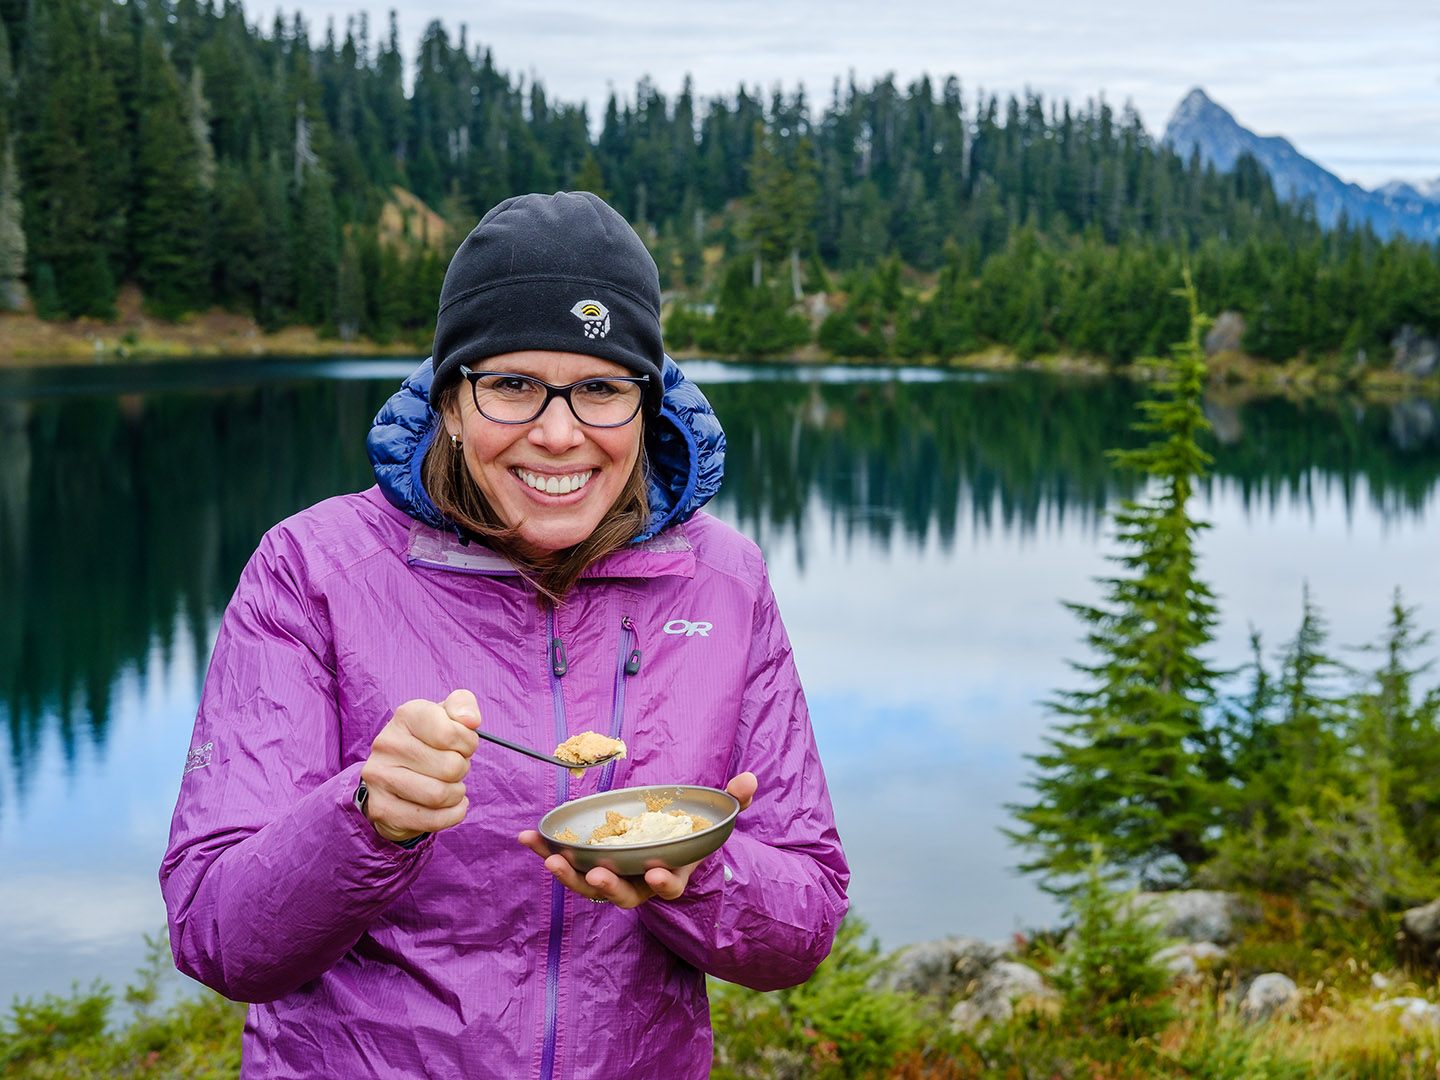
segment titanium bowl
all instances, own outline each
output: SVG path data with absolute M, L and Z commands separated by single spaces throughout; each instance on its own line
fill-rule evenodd
M 731 834 L 739 807 L 738 800 L 723 790 L 693 785 L 646 785 L 599 793 L 566 802 L 547 813 L 540 821 L 538 829 L 553 852 L 561 853 L 582 873 L 599 865 L 623 876 L 635 876 L 654 866 L 674 869 L 702 859 L 717 850 Z M 674 839 L 631 845 L 594 845 L 584 842 L 606 819 L 606 812 L 613 810 L 630 817 L 646 811 L 646 795 L 671 799 L 665 810 L 680 810 L 704 817 L 713 823 L 709 828 Z M 558 840 L 556 834 L 568 828 L 582 840 L 577 842 Z

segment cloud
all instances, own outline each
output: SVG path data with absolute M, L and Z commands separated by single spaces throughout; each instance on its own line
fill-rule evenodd
M 798 0 L 779 6 L 768 0 L 733 0 L 678 9 L 670 2 L 639 0 L 606 8 L 542 1 L 484 13 L 462 0 L 433 0 L 402 9 L 399 19 L 407 56 L 412 56 L 426 24 L 437 17 L 453 34 L 467 22 L 470 42 L 490 46 L 501 69 L 537 77 L 554 99 L 588 103 L 591 121 L 599 119 L 611 89 L 624 98 L 645 74 L 669 97 L 689 73 L 701 98 L 733 94 L 738 87 L 795 90 L 802 82 L 812 103 L 826 101 L 837 77 L 844 86 L 852 69 L 861 85 L 892 72 L 902 88 L 925 72 L 938 82 L 955 73 L 969 91 L 979 87 L 1004 96 L 1032 87 L 1050 98 L 1079 103 L 1102 96 L 1117 107 L 1130 99 L 1153 135 L 1159 135 L 1171 111 L 1191 85 L 1202 85 L 1235 108 L 1239 122 L 1262 133 L 1282 133 L 1330 166 L 1351 161 L 1344 177 L 1372 185 L 1399 175 L 1423 180 L 1434 175 L 1425 156 L 1415 165 L 1416 149 L 1433 141 L 1434 124 L 1407 123 L 1407 111 L 1434 110 L 1437 100 L 1433 43 L 1440 38 L 1440 7 L 1403 0 L 1377 0 L 1363 18 L 1340 0 L 1266 2 L 1222 0 L 1204 6 L 1158 6 L 1151 0 L 1113 0 L 1086 8 L 1058 0 L 1028 0 L 1002 5 L 955 4 L 952 0 L 888 0 L 882 15 L 861 0 Z M 299 0 L 319 37 L 329 15 L 343 34 L 345 15 L 362 6 L 345 0 Z M 1330 128 L 1369 131 L 1371 148 L 1364 156 L 1347 152 L 1347 139 L 1326 137 Z M 371 7 L 371 36 L 378 39 L 388 8 Z

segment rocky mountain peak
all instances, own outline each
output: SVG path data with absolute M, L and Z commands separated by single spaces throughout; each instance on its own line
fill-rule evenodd
M 1161 141 L 1187 160 L 1197 150 L 1202 160 L 1222 172 L 1232 170 L 1240 156 L 1250 153 L 1269 174 L 1279 197 L 1285 200 L 1311 200 L 1317 220 L 1325 227 L 1334 227 L 1343 217 L 1352 224 L 1367 223 L 1382 237 L 1400 233 L 1428 241 L 1440 236 L 1440 201 L 1435 201 L 1429 185 L 1395 185 L 1373 193 L 1344 181 L 1298 152 L 1288 140 L 1278 136 L 1260 136 L 1240 125 L 1228 111 L 1214 101 L 1198 86 L 1187 93 L 1172 114 Z

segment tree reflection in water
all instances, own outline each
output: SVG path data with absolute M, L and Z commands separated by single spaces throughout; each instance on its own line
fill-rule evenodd
M 83 739 L 103 751 L 114 686 L 125 673 L 143 678 L 151 651 L 188 650 L 203 673 L 213 628 L 258 537 L 279 519 L 328 495 L 365 488 L 372 480 L 362 441 L 372 416 L 398 380 L 276 377 L 274 367 L 247 374 L 217 365 L 212 380 L 192 371 L 185 386 L 124 392 L 125 372 L 87 393 L 74 381 L 63 395 L 17 383 L 0 383 L 0 692 L 14 791 L 23 800 L 26 774 L 51 731 L 70 763 Z M 803 562 L 807 509 L 817 500 L 834 536 L 918 545 L 932 538 L 949 551 L 961 522 L 1019 537 L 1072 516 L 1099 529 L 1106 506 L 1134 491 L 1107 466 L 1104 449 L 1134 443 L 1128 428 L 1139 389 L 1128 382 L 1021 375 L 980 379 L 812 381 L 791 374 L 726 380 L 705 387 L 728 432 L 727 478 L 716 507 L 764 542 L 792 542 Z M 1247 505 L 1261 511 L 1281 500 L 1307 499 L 1317 484 L 1340 485 L 1348 501 L 1364 486 L 1380 515 L 1415 513 L 1435 487 L 1440 461 L 1434 402 L 1419 399 L 1384 406 L 1343 399 L 1296 403 L 1275 400 L 1211 404 L 1216 462 L 1212 484 L 1238 484 Z

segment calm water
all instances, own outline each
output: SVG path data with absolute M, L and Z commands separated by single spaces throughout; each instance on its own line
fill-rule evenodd
M 1136 389 L 1116 382 L 841 369 L 794 371 L 691 363 L 686 370 L 706 388 L 730 435 L 726 487 L 711 508 L 764 545 L 804 679 L 853 871 L 852 902 L 887 948 L 957 932 L 992 938 L 1057 921 L 1050 901 L 1009 869 L 1017 859 L 998 831 L 1006 802 L 1025 799 L 1026 762 L 1049 722 L 1040 701 L 1075 680 L 1065 661 L 1083 658 L 1079 626 L 1059 602 L 1097 599 L 1096 575 L 1108 572 L 1105 510 L 1134 489 L 1105 465 L 1103 448 L 1126 443 Z M 165 921 L 155 877 L 218 614 L 260 534 L 281 517 L 325 496 L 371 483 L 362 441 L 371 416 L 413 360 L 0 372 L 0 884 L 0 1002 L 101 977 L 122 986 Z M 1215 526 L 1204 537 L 1202 570 L 1221 597 L 1223 620 L 1211 657 L 1222 666 L 1242 663 L 1252 626 L 1274 647 L 1295 631 L 1306 582 L 1342 646 L 1375 640 L 1397 585 L 1430 630 L 1440 627 L 1440 547 L 1436 537 L 1440 436 L 1432 402 L 1368 405 L 1352 402 L 1214 404 L 1216 472 L 1196 509 Z

